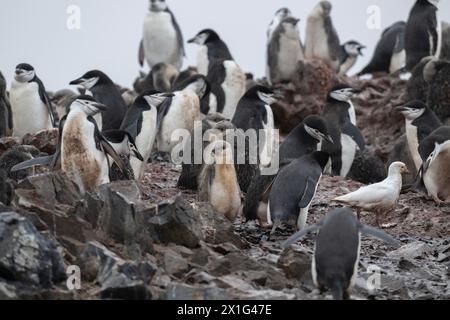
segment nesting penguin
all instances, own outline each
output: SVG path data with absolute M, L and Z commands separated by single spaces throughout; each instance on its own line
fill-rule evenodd
M 287 165 L 293 160 L 312 153 L 319 150 L 323 141 L 333 142 L 328 130 L 325 120 L 321 117 L 313 115 L 308 117 L 301 123 L 288 135 L 279 148 L 279 157 L 280 167 Z M 271 186 L 276 176 L 277 175 L 262 175 L 257 173 L 250 181 L 243 207 L 243 213 L 246 220 L 259 220 L 261 225 L 268 226 L 267 213 L 267 204 Z
M 433 132 L 420 143 L 419 148 L 419 152 L 423 161 L 420 178 L 427 191 L 428 195 L 432 197 L 437 204 L 446 203 L 450 202 L 450 127 L 442 126 Z
M 415 164 L 417 171 L 422 165 L 422 160 L 419 151 L 419 145 L 422 141 L 425 138 L 432 132 L 441 126 L 442 124 L 438 117 L 421 101 L 413 101 L 402 106 L 395 108 L 395 111 L 399 112 L 405 116 L 405 128 L 409 149 Z
M 278 27 L 281 22 L 282 21 L 287 18 L 291 16 L 292 14 L 290 9 L 285 7 L 278 10 L 277 10 L 274 17 L 269 25 L 267 32 L 267 38 L 269 42 L 274 32 Z
M 230 144 L 222 140 L 217 140 L 210 143 L 207 149 L 210 149 L 212 159 L 212 163 L 205 163 L 198 178 L 200 200 L 209 202 L 218 212 L 223 214 L 229 221 L 234 221 L 238 214 L 241 206 L 241 193 L 234 164 L 233 151 Z
M 381 72 L 392 74 L 404 68 L 406 63 L 406 57 L 404 41 L 406 22 L 402 21 L 398 21 L 384 30 L 376 46 L 374 54 L 370 62 L 358 75 L 371 74 Z
M 210 66 L 207 77 L 207 79 L 211 87 L 211 94 L 209 100 L 209 112 L 223 114 L 225 118 L 232 119 L 236 110 L 236 108 L 240 100 L 246 91 L 246 75 L 236 62 L 232 60 L 223 60 L 219 59 L 214 61 Z
M 438 58 L 440 55 L 442 44 L 442 37 L 441 22 L 438 17 L 438 5 L 440 0 L 417 0 L 410 12 L 405 31 L 406 68 L 406 70 L 410 71 L 420 62 L 422 58 L 429 56 L 434 56 Z
M 169 8 L 165 0 L 150 0 L 150 7 L 144 21 L 143 32 L 143 38 L 140 44 L 139 53 L 139 62 L 142 67 L 145 59 L 151 70 L 156 65 L 160 63 L 167 63 L 172 65 L 178 70 L 182 69 L 184 54 L 184 43 L 182 33 L 174 15 Z
M 179 90 L 173 92 L 173 96 L 167 99 L 161 106 L 158 111 L 158 115 L 161 119 L 159 132 L 157 134 L 157 147 L 160 152 L 165 152 L 170 153 L 179 142 L 171 140 L 173 133 L 177 130 L 185 130 L 190 133 L 194 127 L 194 123 L 201 120 L 201 102 L 205 95 L 209 94 L 209 85 L 205 77 L 200 75 L 196 75 L 182 83 Z
M 197 69 L 200 74 L 207 75 L 210 67 L 212 63 L 216 60 L 234 60 L 226 44 L 213 29 L 204 29 L 198 33 L 195 37 L 189 40 L 188 43 L 194 43 L 199 45 L 197 56 Z
M 321 151 L 317 151 L 310 154 L 306 155 L 295 160 L 281 169 L 274 181 L 271 190 L 269 198 L 267 214 L 268 223 L 273 225 L 272 234 L 281 222 L 294 222 L 299 230 L 303 229 L 306 225 L 309 209 L 316 192 L 319 183 L 325 168 L 329 160 L 329 154 Z
M 121 129 L 129 133 L 142 156 L 142 158 L 136 157 L 131 158 L 130 162 L 134 172 L 136 180 L 140 180 L 144 174 L 145 165 L 150 157 L 156 137 L 162 122 L 162 115 L 158 118 L 158 108 L 165 103 L 171 104 L 171 100 L 169 100 L 175 96 L 173 94 L 161 93 L 157 91 L 149 91 L 137 97 L 132 105 L 127 112 L 121 126 Z
M 339 71 L 340 65 L 340 41 L 337 32 L 334 27 L 330 14 L 332 9 L 332 4 L 328 1 L 322 1 L 317 5 L 316 5 L 308 17 L 306 29 L 305 48 L 305 59 L 312 59 L 317 58 L 322 60 L 328 64 L 334 70 Z
M 340 56 L 340 60 L 339 75 L 346 75 L 349 70 L 356 64 L 358 56 L 363 56 L 362 50 L 366 48 L 365 46 L 358 42 L 354 40 L 350 40 L 341 45 Z
M 5 136 L 9 136 L 12 134 L 13 126 L 12 114 L 11 105 L 8 97 L 6 91 L 6 80 L 0 71 L 0 138 Z
M 318 235 L 315 242 L 314 251 L 311 268 L 314 285 L 322 292 L 330 289 L 334 300 L 346 300 L 350 299 L 353 287 L 356 283 L 360 254 L 361 235 L 368 235 L 379 239 L 393 246 L 399 246 L 400 242 L 381 230 L 370 227 L 359 222 L 351 210 L 347 208 L 340 208 L 332 211 L 323 219 L 319 223 L 315 225 L 300 231 L 288 239 L 282 246 L 285 248 L 298 241 L 310 233 L 318 231 Z
M 112 157 L 122 171 L 126 173 L 125 165 L 109 143 L 101 133 L 98 128 L 93 116 L 94 115 L 107 107 L 97 102 L 90 96 L 80 96 L 73 102 L 67 115 L 61 122 L 60 127 L 60 145 L 57 150 L 60 154 L 61 169 L 79 188 L 81 193 L 92 192 L 100 185 L 110 182 L 109 176 L 110 164 L 109 166 L 108 156 Z
M 327 122 L 328 129 L 333 140 L 333 143 L 325 142 L 322 147 L 322 151 L 326 151 L 330 154 L 332 162 L 332 174 L 344 177 L 348 175 L 353 163 L 357 149 L 364 150 L 365 146 L 364 138 L 359 130 L 356 126 L 356 113 L 351 99 L 356 91 L 348 85 L 342 84 L 331 89 L 327 97 L 327 102 L 323 109 L 322 116 Z
M 348 205 L 357 208 L 357 216 L 360 217 L 360 210 L 367 210 L 376 213 L 376 221 L 379 226 L 380 224 L 379 215 L 393 209 L 397 203 L 399 198 L 402 186 L 402 174 L 409 172 L 405 164 L 401 162 L 393 162 L 389 168 L 388 177 L 381 182 L 362 187 L 356 191 L 332 200 L 334 201 Z
M 34 68 L 28 64 L 24 63 L 17 66 L 15 72 L 14 79 L 11 86 L 10 95 L 10 101 L 12 110 L 13 126 L 13 135 L 22 138 L 25 134 L 29 133 L 33 134 L 39 131 L 56 127 L 59 119 L 53 107 L 47 94 L 43 83 L 38 77 Z
M 427 96 L 427 104 L 431 110 L 435 113 L 442 122 L 447 123 L 450 117 L 450 61 L 433 59 L 425 65 L 424 74 L 424 79 L 429 84 L 429 88 Z
M 100 130 L 106 130 L 119 129 L 127 111 L 127 106 L 118 89 L 111 79 L 104 73 L 98 70 L 93 70 L 86 73 L 81 77 L 70 82 L 70 85 L 79 85 L 90 92 L 96 101 L 107 106 L 99 114 L 95 116 L 96 121 Z
M 299 61 L 303 61 L 304 57 L 304 51 L 301 41 L 298 26 L 299 19 L 292 17 L 287 17 L 280 21 L 268 41 L 267 48 L 267 72 L 266 77 L 269 84 L 277 83 L 291 80 L 296 73 L 297 69 L 297 65 Z

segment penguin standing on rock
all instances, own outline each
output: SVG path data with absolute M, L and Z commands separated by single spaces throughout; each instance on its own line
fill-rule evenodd
M 442 37 L 441 22 L 438 18 L 438 5 L 441 0 L 417 0 L 411 11 L 406 25 L 405 34 L 406 65 L 406 69 L 410 71 L 420 62 L 422 58 L 429 56 L 434 56 L 439 58 L 442 45 Z
M 328 1 L 321 1 L 313 10 L 308 17 L 306 30 L 305 49 L 305 59 L 312 59 L 317 58 L 322 60 L 328 64 L 334 70 L 339 71 L 340 65 L 340 59 L 339 59 L 341 50 L 340 45 L 340 41 L 337 32 L 334 27 L 330 14 L 332 9 L 332 4 Z
M 140 44 L 139 53 L 139 62 L 142 67 L 145 59 L 151 70 L 156 65 L 160 63 L 167 63 L 172 65 L 178 70 L 182 69 L 184 54 L 184 43 L 182 33 L 173 13 L 169 9 L 165 0 L 150 0 L 150 9 L 145 18 L 143 30 L 143 39 Z
M 319 150 L 323 141 L 327 141 L 333 143 L 332 139 L 329 135 L 327 125 L 323 118 L 313 115 L 308 117 L 293 130 L 286 138 L 281 145 L 279 151 L 279 157 L 280 167 L 287 165 L 293 160 L 312 153 Z M 263 226 L 268 226 L 267 213 L 267 203 L 271 187 L 276 175 L 262 175 L 257 173 L 250 182 L 244 204 L 243 213 L 247 221 L 258 219 Z
M 395 108 L 395 111 L 402 113 L 405 118 L 405 128 L 409 149 L 415 164 L 417 170 L 422 166 L 422 160 L 418 149 L 420 143 L 431 133 L 442 125 L 442 124 L 438 117 L 421 101 L 413 101 L 403 106 Z
M 321 293 L 330 289 L 334 300 L 349 300 L 356 281 L 360 256 L 361 234 L 368 235 L 379 239 L 392 246 L 399 246 L 400 242 L 396 240 L 382 230 L 377 229 L 361 224 L 350 209 L 346 208 L 340 208 L 332 211 L 322 220 L 317 224 L 308 228 L 301 230 L 286 241 L 282 246 L 285 248 L 303 238 L 309 233 L 318 231 L 318 235 L 316 239 L 311 269 L 314 284 L 319 289 Z
M 156 137 L 162 121 L 162 117 L 158 117 L 158 108 L 166 102 L 170 104 L 170 100 L 175 95 L 162 93 L 155 91 L 149 91 L 137 97 L 132 106 L 128 111 L 121 125 L 121 129 L 129 133 L 132 139 L 135 141 L 137 148 L 141 154 L 141 158 L 135 157 L 130 160 L 135 176 L 136 180 L 140 180 L 144 174 L 145 165 L 150 157 Z
M 298 26 L 299 19 L 292 17 L 287 17 L 279 22 L 268 42 L 267 51 L 267 74 L 266 76 L 269 84 L 277 83 L 291 80 L 296 73 L 298 61 L 303 61 L 304 57 L 303 47 L 300 38 Z
M 59 119 L 52 105 L 42 82 L 38 77 L 35 70 L 31 65 L 23 63 L 17 66 L 15 72 L 14 79 L 11 86 L 10 95 L 10 99 L 13 117 L 13 135 L 21 138 L 28 133 L 34 134 L 42 130 L 50 129 L 56 127 Z
M 81 78 L 79 78 L 70 82 L 70 85 L 80 85 L 91 93 L 95 100 L 108 107 L 101 111 L 101 113 L 95 116 L 96 121 L 100 130 L 104 130 L 119 129 L 127 111 L 127 106 L 118 89 L 111 79 L 104 73 L 97 70 L 86 72 Z
M 363 56 L 362 50 L 367 47 L 354 40 L 351 40 L 341 45 L 340 61 L 340 65 L 339 74 L 344 76 L 356 63 L 358 56 Z
M 358 73 L 359 76 L 367 74 L 371 74 L 381 72 L 392 74 L 405 67 L 406 59 L 404 41 L 404 37 L 406 25 L 405 21 L 399 21 L 390 26 L 383 31 L 381 38 L 377 43 L 373 57 L 369 63 L 362 71 Z
M 309 209 L 316 192 L 319 182 L 326 166 L 329 161 L 329 155 L 321 151 L 317 151 L 313 153 L 302 157 L 293 161 L 288 165 L 282 168 L 275 179 L 270 194 L 267 214 L 269 224 L 273 224 L 272 234 L 274 233 L 277 227 L 283 222 L 293 221 L 300 230 L 304 228 L 306 224 Z
M 197 57 L 197 69 L 200 74 L 207 75 L 210 67 L 214 61 L 219 60 L 234 60 L 226 44 L 213 29 L 204 29 L 198 33 L 195 37 L 189 40 L 188 43 L 194 43 L 200 46 L 199 47 Z
M 9 136 L 12 134 L 13 126 L 12 114 L 11 105 L 8 97 L 7 96 L 6 89 L 7 85 L 6 84 L 6 80 L 0 71 L 0 138 L 5 136 Z
M 332 173 L 339 176 L 346 177 L 351 169 L 357 149 L 364 150 L 365 146 L 364 138 L 359 130 L 356 126 L 356 114 L 351 99 L 355 93 L 355 90 L 347 85 L 338 85 L 331 90 L 328 95 L 326 104 L 323 110 L 322 116 L 327 122 L 328 127 L 334 143 L 329 143 L 325 142 L 321 150 L 326 151 L 330 154 L 332 161 Z

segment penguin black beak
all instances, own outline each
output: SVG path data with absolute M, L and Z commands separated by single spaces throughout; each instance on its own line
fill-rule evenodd
M 105 111 L 109 108 L 105 105 L 100 103 L 94 103 L 93 106 L 101 111 Z
M 135 157 L 139 160 L 143 162 L 144 162 L 144 158 L 143 157 L 138 150 L 136 146 L 133 146 L 132 150 L 134 157 Z
M 196 37 L 193 38 L 188 40 L 187 43 L 191 43 L 189 44 L 194 43 L 195 43 L 195 41 Z
M 394 108 L 394 111 L 399 113 L 403 113 L 403 112 L 407 111 L 407 107 L 406 109 L 404 106 L 398 106 Z
M 324 140 L 329 143 L 332 144 L 334 144 L 334 141 L 330 135 L 323 135 L 323 140 Z
M 80 78 L 75 80 L 74 80 L 69 83 L 69 85 L 78 85 L 84 82 L 85 80 L 86 79 Z
M 273 96 L 273 98 L 277 100 L 277 101 L 282 100 L 284 99 L 284 95 L 280 92 L 275 92 Z
M 366 49 L 366 46 L 360 46 L 358 49 L 358 51 L 360 56 L 364 56 L 363 52 L 361 51 L 364 49 Z

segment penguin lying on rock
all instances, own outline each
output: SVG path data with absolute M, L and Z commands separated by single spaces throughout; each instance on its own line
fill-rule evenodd
M 309 233 L 319 231 L 316 240 L 311 269 L 314 284 L 319 289 L 321 293 L 330 289 L 334 300 L 349 300 L 356 281 L 360 256 L 361 238 L 362 234 L 377 238 L 392 246 L 399 246 L 400 242 L 381 230 L 370 227 L 359 222 L 352 211 L 347 208 L 341 208 L 332 211 L 322 220 L 316 225 L 303 229 L 291 237 L 282 246 L 286 248 L 303 238 Z

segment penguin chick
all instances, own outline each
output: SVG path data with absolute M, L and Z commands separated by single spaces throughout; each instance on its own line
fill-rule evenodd
M 224 214 L 229 221 L 234 221 L 239 212 L 241 205 L 241 193 L 237 178 L 236 171 L 233 162 L 233 152 L 230 144 L 224 141 L 214 141 L 207 148 L 212 150 L 213 163 L 204 165 L 198 179 L 200 200 L 210 202 L 213 207 L 220 213 Z
M 362 50 L 366 48 L 365 46 L 354 40 L 345 42 L 341 47 L 340 54 L 340 62 L 339 75 L 346 75 L 349 70 L 356 64 L 358 56 L 363 56 Z
M 142 77 L 137 79 L 134 84 L 134 88 L 137 94 L 141 94 L 145 92 L 155 90 L 161 92 L 169 92 L 172 90 L 173 86 L 179 75 L 179 71 L 173 66 L 169 64 L 165 63 L 159 63 L 153 67 L 148 75 Z
M 381 230 L 370 227 L 359 222 L 351 210 L 347 208 L 340 208 L 332 211 L 322 220 L 318 224 L 302 230 L 291 237 L 282 245 L 285 248 L 293 244 L 312 232 L 318 232 L 315 244 L 311 268 L 314 285 L 322 292 L 330 289 L 334 300 L 349 300 L 356 281 L 360 256 L 361 234 L 377 238 L 390 245 L 398 247 L 401 243 Z
M 411 73 L 411 76 L 407 83 L 406 92 L 406 101 L 412 101 L 417 100 L 427 103 L 427 99 L 429 88 L 429 83 L 425 79 L 425 73 L 430 82 L 433 76 L 433 69 L 429 68 L 425 69 L 427 65 L 434 57 L 425 57 L 415 66 Z
M 435 113 L 442 122 L 446 124 L 450 116 L 450 61 L 447 61 L 434 59 L 429 61 L 424 70 L 424 78 L 429 84 L 429 89 L 427 97 L 427 104 L 431 110 Z
M 309 209 L 314 197 L 323 172 L 329 160 L 329 154 L 319 151 L 317 151 L 311 154 L 306 155 L 292 162 L 288 165 L 282 168 L 275 179 L 270 194 L 267 214 L 269 224 L 273 224 L 272 235 L 281 223 L 294 221 L 300 231 L 306 224 Z
M 422 160 L 418 149 L 420 142 L 432 132 L 441 126 L 442 124 L 438 117 L 421 101 L 412 101 L 403 106 L 397 107 L 394 110 L 403 114 L 405 118 L 405 129 L 409 148 L 417 170 L 422 166 Z
M 269 25 L 267 32 L 267 38 L 269 42 L 274 32 L 282 21 L 287 18 L 292 16 L 292 12 L 287 8 L 279 8 L 281 9 L 277 10 L 273 19 Z
M 357 208 L 358 219 L 360 216 L 360 211 L 363 210 L 371 211 L 375 213 L 377 223 L 380 227 L 379 216 L 382 213 L 393 209 L 397 203 L 399 198 L 402 186 L 402 174 L 409 172 L 405 164 L 401 162 L 395 162 L 389 167 L 388 176 L 386 179 L 381 182 L 363 187 L 356 191 L 346 195 L 333 199 L 333 201 L 346 204 Z

